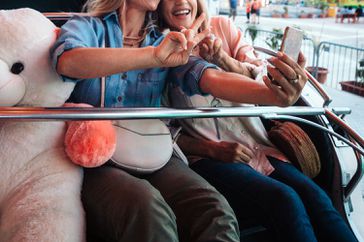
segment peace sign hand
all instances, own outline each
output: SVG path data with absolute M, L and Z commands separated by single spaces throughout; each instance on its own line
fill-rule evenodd
M 181 28 L 181 32 L 172 31 L 168 33 L 162 42 L 159 46 L 155 47 L 154 52 L 154 57 L 160 66 L 165 67 L 172 67 L 185 64 L 187 63 L 193 49 L 197 45 L 211 32 L 207 29 L 198 34 L 198 31 L 199 28 L 205 19 L 205 14 L 201 14 L 192 25 L 189 29 Z
M 204 22 L 206 18 L 206 16 L 203 12 L 194 22 L 190 27 L 191 28 L 187 29 L 186 28 L 182 26 L 180 27 L 181 31 L 185 36 L 188 42 L 187 47 L 192 51 L 193 47 L 194 48 L 203 40 L 210 34 L 210 29 L 205 29 L 201 32 L 199 34 L 199 30 L 201 26 Z

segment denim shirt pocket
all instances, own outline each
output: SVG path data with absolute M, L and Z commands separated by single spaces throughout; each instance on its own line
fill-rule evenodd
M 165 78 L 167 74 L 167 69 L 163 68 L 159 68 L 157 72 L 155 68 L 153 71 L 147 71 L 143 73 L 139 73 L 137 79 L 138 80 L 136 93 L 138 97 L 138 100 L 143 100 L 141 106 L 160 106 L 161 101 L 161 97 L 166 83 Z

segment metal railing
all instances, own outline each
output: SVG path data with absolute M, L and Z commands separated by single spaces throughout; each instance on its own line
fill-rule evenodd
M 364 49 L 325 41 L 316 45 L 312 39 L 305 37 L 302 44 L 302 50 L 307 60 L 307 66 L 311 66 L 313 76 L 318 79 L 320 74 L 318 70 L 321 68 L 327 69 L 327 80 L 324 84 L 337 89 L 341 89 L 339 85 L 341 81 L 358 81 L 359 79 L 358 75 L 359 61 L 364 59 Z M 253 45 L 267 48 L 271 47 L 266 43 L 269 38 L 275 37 L 279 39 L 281 34 L 273 31 L 270 31 L 253 28 L 248 28 L 244 30 L 244 35 L 247 42 Z M 256 31 L 256 37 L 253 42 L 248 31 Z M 264 58 L 268 56 L 262 55 L 260 56 Z
M 72 120 L 112 120 L 135 119 L 156 119 L 199 118 L 224 117 L 237 117 L 258 116 L 267 119 L 281 119 L 301 122 L 323 131 L 338 138 L 350 146 L 361 155 L 364 155 L 364 141 L 362 137 L 353 130 L 350 126 L 340 119 L 337 115 L 349 114 L 351 110 L 347 108 L 299 107 L 288 107 L 284 108 L 269 106 L 263 107 L 230 107 L 208 108 L 175 109 L 171 108 L 78 108 L 68 108 L 64 107 L 58 108 L 26 107 L 0 107 L 0 120 L 37 121 Z M 325 115 L 339 125 L 356 143 L 354 143 L 343 136 L 332 131 L 322 125 L 317 124 L 313 122 L 296 116 L 311 116 L 313 115 Z M 357 158 L 357 168 L 355 174 L 344 188 L 345 194 L 345 199 L 347 199 L 358 184 L 363 174 L 363 168 L 360 155 Z
M 301 116 L 314 115 L 325 115 L 326 109 L 322 107 L 306 107 L 302 106 L 298 107 L 294 106 L 284 108 L 272 106 L 258 106 L 256 107 L 236 107 L 188 108 L 182 109 L 151 107 L 153 108 L 98 108 L 94 107 L 90 108 L 71 107 L 48 108 L 44 107 L 0 107 L 0 120 L 19 120 L 23 121 L 72 120 L 113 120 L 136 119 L 167 119 L 192 118 L 234 117 L 265 116 L 272 115 L 297 115 Z M 352 111 L 348 108 L 332 108 L 330 109 L 338 115 L 348 114 Z
M 330 86 L 334 88 L 340 89 L 339 84 L 341 81 L 358 80 L 358 76 L 357 76 L 359 61 L 364 58 L 364 49 L 345 45 L 328 42 L 324 41 L 319 44 L 315 51 L 316 51 L 315 56 L 316 56 L 315 67 L 323 67 L 328 69 L 328 75 L 326 85 Z

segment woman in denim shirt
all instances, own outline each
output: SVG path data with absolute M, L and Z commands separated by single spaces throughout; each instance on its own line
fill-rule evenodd
M 178 32 L 172 32 L 163 37 L 148 21 L 150 11 L 155 11 L 160 0 L 89 0 L 86 4 L 90 13 L 89 17 L 75 17 L 64 25 L 53 51 L 54 64 L 64 80 L 77 82 L 76 87 L 69 101 L 88 103 L 98 107 L 100 100 L 100 77 L 106 76 L 106 84 L 105 107 L 140 107 L 159 106 L 161 95 L 167 80 L 173 80 L 173 85 L 178 85 L 187 95 L 210 93 L 218 97 L 240 102 L 246 101 L 282 105 L 288 105 L 297 100 L 301 89 L 287 88 L 283 80 L 279 90 L 268 82 L 258 84 L 240 75 L 218 71 L 215 67 L 200 59 L 189 56 L 195 45 L 206 36 L 206 32 L 195 34 L 203 19 L 199 19 L 193 28 Z M 153 174 L 136 177 L 122 170 L 107 166 L 91 169 L 85 169 L 85 174 L 82 197 L 86 212 L 89 240 L 106 241 L 190 241 L 238 241 L 237 222 L 232 210 L 224 198 L 204 180 L 186 166 L 177 158 L 173 157 L 166 166 Z M 302 75 L 297 86 L 302 87 L 307 80 Z M 105 38 L 107 48 L 101 48 Z M 226 82 L 224 88 L 220 88 L 222 81 Z M 255 95 L 256 91 L 260 92 L 262 96 Z
M 206 34 L 186 37 L 187 33 L 172 32 L 165 37 L 149 22 L 150 11 L 155 11 L 160 0 L 133 0 L 129 1 L 91 0 L 86 3 L 90 16 L 76 16 L 65 23 L 53 50 L 54 64 L 65 81 L 72 81 L 77 83 L 69 101 L 87 103 L 96 106 L 100 105 L 100 77 L 106 76 L 105 107 L 140 107 L 159 106 L 161 94 L 167 80 L 173 80 L 189 94 L 201 93 L 198 83 L 198 79 L 206 68 L 213 66 L 197 58 L 188 59 L 192 49 Z M 234 213 L 226 201 L 213 187 L 191 170 L 178 158 L 172 157 L 166 166 L 153 174 L 134 176 L 120 169 L 109 166 L 105 166 L 85 170 L 82 197 L 86 213 L 88 241 L 203 241 L 239 241 L 238 227 Z M 175 66 L 187 64 L 180 68 L 169 70 L 168 66 Z M 107 48 L 102 48 L 105 39 Z M 200 23 L 196 23 L 197 29 Z

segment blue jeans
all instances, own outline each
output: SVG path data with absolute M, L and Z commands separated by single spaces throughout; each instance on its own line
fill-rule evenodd
M 204 159 L 191 164 L 191 168 L 203 177 L 219 190 L 227 199 L 234 210 L 241 225 L 248 219 L 257 218 L 259 222 L 273 232 L 276 236 L 277 241 L 292 241 L 299 242 L 328 241 L 333 242 L 358 241 L 339 213 L 334 207 L 330 199 L 324 191 L 309 178 L 296 169 L 293 165 L 268 157 L 275 170 L 270 176 L 265 176 L 257 172 L 248 165 L 241 163 L 224 163 L 216 160 Z

